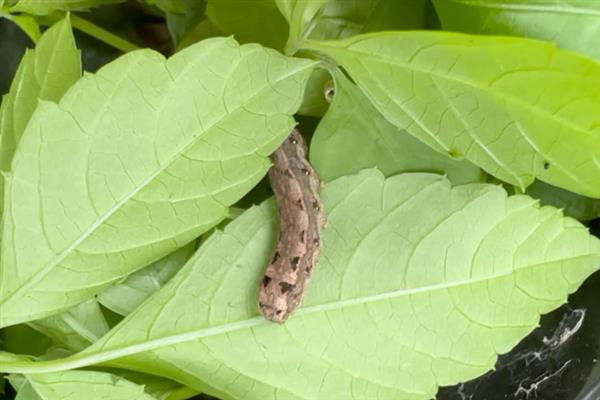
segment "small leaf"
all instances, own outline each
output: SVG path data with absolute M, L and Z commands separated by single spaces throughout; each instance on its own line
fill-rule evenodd
M 577 51 L 591 56 L 600 59 L 600 2 L 594 1 L 588 1 L 538 0 L 534 2 L 527 0 L 496 0 L 492 2 L 485 0 L 433 0 L 435 8 L 445 30 L 458 31 L 470 33 L 482 33 L 496 35 L 508 35 L 521 36 L 553 41 L 561 47 Z
M 109 328 L 98 303 L 95 299 L 91 299 L 62 313 L 27 323 L 29 326 L 51 338 L 57 343 L 61 343 L 71 350 L 76 352 L 84 349 L 98 340 L 109 330 Z
M 199 5 L 203 7 L 204 0 L 195 0 L 192 2 L 185 0 L 143 0 L 148 4 L 155 6 L 166 13 L 174 13 L 183 14 L 186 12 L 188 5 L 194 6 Z
M 129 314 L 169 280 L 174 276 L 194 253 L 196 249 L 196 243 L 192 242 L 150 265 L 128 276 L 125 281 L 109 287 L 98 295 L 99 302 L 107 308 L 121 315 L 125 316 Z
M 412 136 L 388 122 L 356 86 L 338 70 L 334 72 L 335 92 L 331 106 L 320 122 L 311 140 L 310 153 L 310 160 L 317 170 L 321 179 L 328 181 L 348 174 L 355 173 L 364 168 L 376 167 L 387 176 L 398 172 L 419 171 L 446 173 L 453 183 L 464 183 L 481 181 L 482 175 L 481 170 L 466 160 L 458 161 L 434 151 Z
M 256 42 L 268 47 L 280 50 L 284 48 L 287 30 L 288 29 L 286 21 L 281 14 L 273 0 L 261 1 L 219 0 L 207 0 L 207 4 L 206 13 L 215 25 L 224 33 L 234 35 L 235 39 L 241 43 L 249 43 Z
M 37 22 L 34 17 L 26 15 L 4 15 L 4 17 L 12 21 L 24 31 L 34 43 L 38 42 L 41 36 L 40 28 Z
M 228 206 L 236 202 L 264 176 L 270 165 L 268 156 L 286 137 L 294 124 L 292 116 L 299 106 L 305 83 L 316 62 L 289 58 L 258 45 L 239 46 L 233 39 L 221 38 L 205 41 L 189 47 L 166 60 L 158 53 L 148 50 L 130 52 L 99 70 L 97 74 L 88 74 L 74 85 L 58 104 L 47 102 L 40 103 L 24 134 L 13 162 L 13 170 L 7 186 L 2 252 L 0 283 L 0 326 L 41 318 L 66 309 L 91 297 L 112 283 L 181 247 L 220 222 L 228 214 Z
M 199 394 L 197 390 L 184 386 L 177 382 L 153 375 L 140 373 L 121 369 L 108 369 L 107 373 L 110 372 L 136 384 L 143 386 L 145 392 L 159 400 L 181 400 L 193 398 L 195 395 Z
M 54 344 L 49 338 L 25 324 L 20 324 L 4 328 L 0 332 L 0 348 L 4 351 L 16 354 L 25 354 L 37 357 L 47 353 Z
M 600 200 L 579 195 L 544 183 L 536 180 L 532 185 L 527 188 L 526 194 L 535 198 L 540 199 L 541 203 L 545 205 L 550 205 L 563 210 L 565 214 L 580 221 L 589 221 L 594 219 L 600 217 Z
M 278 231 L 276 214 L 272 201 L 252 208 L 206 240 L 185 267 L 168 283 L 93 346 L 69 358 L 33 364 L 4 354 L 0 369 L 11 372 L 28 372 L 80 367 L 100 362 L 159 373 L 195 388 L 225 397 L 245 400 L 281 397 L 300 399 L 362 398 L 427 399 L 434 397 L 438 385 L 449 385 L 476 377 L 492 368 L 499 353 L 507 352 L 539 324 L 539 315 L 558 307 L 600 264 L 600 242 L 575 220 L 563 217 L 554 207 L 539 207 L 533 199 L 523 195 L 508 197 L 502 187 L 486 184 L 470 184 L 452 188 L 445 178 L 432 174 L 404 174 L 385 179 L 377 170 L 369 170 L 328 183 L 321 192 L 328 215 L 320 264 L 316 268 L 303 305 L 285 325 L 272 324 L 259 316 L 256 301 L 259 282 L 270 257 Z
M 81 75 L 81 65 L 80 54 L 76 47 L 69 20 L 67 17 L 49 28 L 40 39 L 35 50 L 27 50 L 22 59 L 11 86 L 10 92 L 3 97 L 0 107 L 0 172 L 9 172 L 15 150 L 37 104 L 39 99 L 57 101 L 61 98 L 66 91 Z M 0 215 L 2 211 L 4 196 L 0 196 Z M 3 178 L 0 177 L 0 193 L 3 193 Z
M 125 1 L 126 0 L 19 0 L 8 10 L 11 12 L 19 12 L 37 15 L 47 15 L 57 11 L 80 11 L 87 10 L 91 8 L 109 4 L 113 4 Z
M 204 1 L 198 0 L 195 1 L 182 3 L 183 10 L 178 12 L 172 10 L 167 12 L 166 15 L 167 26 L 170 34 L 175 46 L 178 46 L 202 21 L 206 19 L 205 11 L 206 5 Z
M 424 0 L 364 0 L 358 1 L 336 0 L 330 0 L 321 9 L 310 23 L 305 23 L 305 31 L 303 38 L 309 37 L 313 39 L 326 40 L 346 38 L 362 32 L 367 32 L 387 30 L 405 30 L 422 29 L 424 25 Z
M 315 15 L 329 0 L 274 0 L 277 6 L 289 24 L 289 34 L 286 46 L 288 53 L 293 54 L 301 40 L 309 34 L 311 29 L 310 25 Z
M 600 160 L 597 150 L 600 146 L 600 86 L 600 62 L 559 49 L 549 43 L 518 38 L 477 36 L 434 31 L 428 32 L 386 32 L 357 36 L 346 40 L 325 42 L 306 41 L 307 48 L 326 54 L 342 65 L 375 106 L 388 120 L 412 134 L 436 150 L 458 158 L 465 157 L 494 176 L 524 189 L 537 178 L 553 185 L 590 197 L 600 198 Z
M 144 392 L 144 387 L 133 383 L 116 375 L 102 372 L 90 371 L 68 371 L 66 372 L 28 375 L 26 378 L 31 387 L 41 399 L 48 400 L 78 400 L 82 399 L 91 400 L 153 400 L 156 398 Z
M 17 393 L 15 400 L 44 400 L 38 395 L 29 382 L 25 381 L 23 385 L 22 385 L 17 389 L 16 387 Z

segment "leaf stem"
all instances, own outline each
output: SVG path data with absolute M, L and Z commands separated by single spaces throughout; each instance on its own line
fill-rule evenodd
M 71 14 L 70 19 L 73 27 L 123 52 L 127 52 L 140 49 L 140 47 L 92 23 L 74 14 Z

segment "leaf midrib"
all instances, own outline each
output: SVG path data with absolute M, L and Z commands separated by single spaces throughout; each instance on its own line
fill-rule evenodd
M 313 47 L 317 50 L 324 48 L 342 52 L 346 51 L 352 55 L 357 55 L 365 56 L 366 59 L 371 58 L 375 61 L 379 61 L 383 63 L 407 70 L 430 75 L 445 80 L 458 83 L 472 88 L 475 90 L 486 93 L 491 97 L 499 97 L 504 99 L 509 103 L 515 104 L 518 108 L 536 113 L 546 120 L 553 122 L 579 132 L 587 137 L 592 136 L 588 130 L 566 119 L 555 114 L 551 114 L 548 110 L 524 101 L 511 93 L 500 90 L 493 90 L 493 86 L 483 86 L 473 81 L 467 81 L 456 77 L 450 74 L 446 74 L 433 70 L 425 70 L 416 66 L 409 62 L 400 62 L 397 60 L 367 52 L 358 50 L 352 47 L 359 42 L 368 40 L 377 35 L 371 34 L 361 40 L 349 42 L 347 46 L 340 47 L 328 45 L 328 42 L 318 41 L 307 41 L 308 48 Z M 427 129 L 423 130 L 434 140 L 438 141 L 437 136 Z M 588 190 L 592 188 L 587 185 L 581 184 L 581 180 L 573 178 L 571 173 L 570 178 L 577 181 Z M 531 139 L 527 136 L 523 136 L 522 131 L 520 131 L 520 135 L 531 145 Z M 560 169 L 564 171 L 569 169 L 560 164 Z M 506 170 L 514 175 L 514 171 L 507 169 Z M 365 67 L 359 59 L 359 62 L 364 69 Z M 546 154 L 540 152 L 541 156 Z
M 32 362 L 17 361 L 13 362 L 5 362 L 6 367 L 1 368 L 2 372 L 9 373 L 41 373 L 62 371 L 101 363 L 147 351 L 223 334 L 259 326 L 273 324 L 258 316 L 243 320 L 200 329 L 132 344 L 119 348 L 97 353 L 85 354 L 89 349 L 77 355 L 59 360 Z M 396 290 L 377 294 L 330 302 L 308 307 L 301 308 L 296 312 L 296 316 L 307 315 L 361 305 L 417 294 L 440 290 L 444 290 L 505 278 L 525 269 L 530 269 L 549 264 L 559 265 L 563 262 L 596 257 L 600 258 L 598 254 L 589 253 L 580 256 L 557 259 L 541 263 L 537 263 L 515 269 L 507 270 L 500 273 L 473 279 L 466 279 L 413 288 Z
M 109 209 L 101 216 L 69 246 L 46 264 L 42 269 L 37 272 L 35 276 L 10 294 L 1 299 L 0 305 L 5 304 L 21 292 L 30 288 L 38 283 L 56 266 L 61 262 L 86 239 L 94 233 L 98 228 L 126 203 L 168 168 L 176 161 L 180 158 L 182 154 L 198 143 L 199 137 L 225 120 L 232 114 L 253 100 L 265 90 L 272 89 L 274 83 L 278 83 L 296 74 L 305 69 L 314 67 L 314 63 L 306 63 L 279 77 L 273 82 L 269 82 L 245 101 L 232 109 L 228 109 L 226 113 L 222 117 L 217 119 L 212 125 L 204 128 L 203 132 L 193 137 L 188 144 L 175 153 L 165 164 L 161 166 L 131 192 Z M 163 61 L 166 73 L 170 76 L 166 59 Z M 241 58 L 247 57 L 247 54 Z
M 351 48 L 348 47 L 369 39 L 377 35 L 369 34 L 368 36 L 359 41 L 350 42 L 348 46 L 342 47 L 328 45 L 328 42 L 318 41 L 307 41 L 309 50 L 313 45 L 315 50 L 319 50 L 323 48 L 331 49 L 333 51 L 346 51 L 353 55 L 359 55 L 378 60 L 387 64 L 425 74 L 434 76 L 468 86 L 483 92 L 489 93 L 493 96 L 499 96 L 517 104 L 527 110 L 536 112 L 553 121 L 557 121 L 573 129 L 590 136 L 588 131 L 566 119 L 555 115 L 542 108 L 538 107 L 519 99 L 518 97 L 505 91 L 496 90 L 492 90 L 492 86 L 482 86 L 474 82 L 463 80 L 449 74 L 443 74 L 437 71 L 419 68 L 409 63 L 400 63 L 396 60 Z M 444 44 L 440 42 L 440 47 Z

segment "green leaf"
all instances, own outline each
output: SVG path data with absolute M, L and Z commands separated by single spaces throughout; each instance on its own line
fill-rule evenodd
M 21 386 L 16 395 L 15 400 L 44 400 L 38 395 L 29 382 L 27 382 L 22 386 Z
M 302 104 L 298 111 L 298 114 L 309 116 L 313 116 L 320 117 L 324 115 L 329 108 L 329 104 L 324 95 L 327 88 L 332 79 L 329 71 L 323 68 L 316 68 L 311 75 L 307 83 Z
M 425 0 L 379 0 L 376 6 L 371 12 L 364 24 L 361 33 L 388 30 L 410 30 L 423 29 L 425 25 Z
M 14 326 L 6 327 L 0 331 L 0 348 L 4 351 L 19 354 L 24 354 L 32 356 L 40 356 L 46 353 L 53 344 L 51 340 L 25 324 L 20 324 Z
M 46 31 L 39 41 L 35 50 L 27 50 L 23 57 L 13 80 L 9 93 L 3 97 L 0 107 L 0 172 L 9 172 L 14 153 L 28 122 L 40 99 L 54 101 L 58 101 L 66 91 L 81 75 L 81 65 L 80 54 L 76 47 L 69 20 L 68 17 L 57 23 Z M 0 193 L 3 193 L 4 179 L 0 178 Z M 0 196 L 0 216 L 3 206 L 4 196 Z
M 144 387 L 133 383 L 116 375 L 102 372 L 90 371 L 68 371 L 56 373 L 28 375 L 25 387 L 29 386 L 40 399 L 47 400 L 78 400 L 82 399 L 97 400 L 152 400 L 156 398 L 144 392 Z M 27 397 L 27 399 L 36 399 L 36 397 Z
M 121 377 L 144 387 L 145 392 L 159 400 L 182 400 L 191 398 L 198 393 L 198 391 L 188 387 L 184 386 L 177 382 L 156 376 L 132 371 L 114 369 L 110 369 L 106 372 L 110 372 Z
M 389 30 L 422 29 L 424 25 L 424 0 L 364 0 L 358 1 L 336 0 L 329 0 L 311 22 L 306 26 L 303 38 L 308 37 L 321 40 L 346 38 L 362 32 Z
M 192 242 L 150 265 L 132 274 L 123 282 L 109 287 L 98 295 L 99 302 L 107 308 L 121 315 L 125 316 L 129 314 L 175 275 L 193 254 L 196 249 L 196 243 Z
M 288 53 L 293 54 L 304 37 L 310 33 L 310 25 L 315 15 L 329 0 L 275 0 L 276 5 L 289 24 L 289 31 L 288 40 L 286 47 Z
M 38 42 L 41 36 L 40 27 L 35 18 L 31 16 L 25 15 L 16 15 L 6 14 L 2 15 L 1 9 L 0 12 L 0 16 L 12 21 L 24 31 L 34 43 Z
M 310 160 L 317 170 L 322 180 L 329 181 L 344 175 L 357 172 L 361 169 L 375 166 L 387 176 L 400 172 L 423 171 L 446 173 L 453 183 L 464 183 L 481 181 L 482 175 L 481 170 L 466 160 L 458 161 L 434 151 L 412 136 L 388 122 L 357 87 L 344 76 L 340 71 L 336 70 L 333 75 L 335 82 L 335 94 L 330 108 L 320 122 L 311 140 L 310 153 Z
M 286 40 L 288 28 L 287 23 L 273 0 L 261 1 L 231 0 L 207 0 L 207 4 L 206 13 L 215 25 L 226 35 L 232 34 L 239 43 L 247 43 L 256 42 L 268 47 L 280 50 L 284 48 Z
M 200 22 L 184 37 L 178 42 L 176 50 L 179 51 L 186 47 L 205 39 L 220 36 L 226 36 L 209 18 L 205 18 Z
M 173 13 L 184 14 L 186 11 L 188 6 L 192 6 L 199 4 L 203 7 L 203 0 L 194 0 L 191 2 L 187 0 L 143 0 L 148 4 L 155 6 L 166 13 Z
M 228 214 L 228 206 L 236 202 L 264 176 L 270 165 L 268 156 L 286 137 L 294 124 L 292 116 L 299 106 L 305 83 L 316 62 L 289 58 L 257 45 L 239 46 L 231 37 L 205 41 L 189 47 L 167 60 L 152 50 L 130 52 L 77 82 L 58 103 L 41 102 L 27 127 L 13 162 L 13 172 L 8 181 L 3 235 L 0 283 L 0 326 L 41 318 L 66 309 L 89 298 L 114 282 L 186 244 L 221 221 Z
M 433 0 L 437 12 L 444 28 L 448 30 L 499 35 L 507 35 L 522 36 L 553 41 L 561 47 L 577 51 L 600 59 L 600 2 L 585 0 L 568 1 L 558 0 L 496 0 L 492 2 L 485 0 Z
M 524 189 L 537 178 L 553 185 L 590 197 L 600 198 L 600 161 L 597 150 L 600 146 L 600 86 L 600 62 L 558 48 L 549 43 L 517 38 L 474 36 L 454 33 L 433 32 L 388 32 L 363 35 L 340 41 L 321 42 L 315 41 L 306 42 L 307 48 L 325 54 L 342 65 L 379 111 L 390 121 L 438 151 L 457 157 L 465 157 L 494 176 Z
M 528 187 L 526 193 L 530 196 L 539 199 L 543 205 L 549 205 L 563 209 L 565 214 L 581 221 L 589 221 L 594 219 L 600 217 L 600 200 L 579 195 L 544 183 L 536 180 L 532 185 Z
M 179 12 L 172 11 L 166 12 L 166 17 L 168 29 L 175 46 L 178 46 L 202 21 L 206 19 L 205 12 L 206 5 L 204 1 L 197 0 L 195 1 L 183 3 L 183 10 Z
M 299 399 L 361 398 L 428 399 L 433 397 L 439 385 L 448 385 L 470 379 L 491 369 L 499 353 L 507 352 L 538 325 L 539 315 L 558 307 L 600 264 L 600 240 L 590 235 L 584 226 L 551 207 L 539 207 L 535 200 L 523 195 L 508 197 L 500 186 L 485 184 L 471 184 L 452 188 L 444 177 L 432 174 L 404 174 L 385 179 L 377 170 L 366 170 L 357 175 L 344 177 L 325 185 L 322 195 L 329 219 L 324 233 L 322 258 L 314 273 L 302 307 L 285 325 L 272 324 L 259 317 L 256 301 L 259 281 L 270 258 L 278 231 L 276 213 L 271 201 L 248 210 L 224 229 L 213 234 L 175 277 L 96 344 L 68 359 L 34 363 L 3 354 L 0 369 L 10 372 L 41 372 L 79 367 L 100 362 L 151 371 L 226 398 L 260 399 L 277 397 Z
M 91 299 L 62 313 L 34 321 L 29 322 L 28 325 L 40 332 L 51 338 L 56 342 L 64 345 L 69 349 L 73 351 L 80 351 L 99 340 L 109 329 L 108 325 L 96 299 Z
M 311 23 L 310 30 L 303 36 L 315 39 L 335 39 L 348 37 L 359 33 L 363 28 L 365 22 L 380 0 L 347 1 L 345 0 L 329 0 Z
M 47 15 L 57 11 L 80 11 L 87 10 L 91 8 L 109 4 L 113 4 L 125 1 L 126 0 L 19 0 L 8 10 L 11 12 L 19 12 L 37 15 Z

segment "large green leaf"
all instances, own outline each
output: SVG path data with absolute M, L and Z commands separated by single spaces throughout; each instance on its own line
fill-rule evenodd
M 537 38 L 556 42 L 559 46 L 581 52 L 600 59 L 600 2 L 593 0 L 538 0 L 534 1 L 528 0 L 433 0 L 438 15 L 444 28 L 448 30 L 499 35 L 511 35 Z
M 90 371 L 69 371 L 56 373 L 30 375 L 26 377 L 26 381 L 19 391 L 23 390 L 27 391 L 27 399 L 54 400 L 79 400 L 83 399 L 92 400 L 154 400 L 155 398 L 144 391 L 144 387 L 133 383 L 116 375 L 102 372 Z
M 68 18 L 57 23 L 46 31 L 39 41 L 35 50 L 27 50 L 22 59 L 12 83 L 9 93 L 3 97 L 0 107 L 0 171 L 5 172 L 9 171 L 15 150 L 28 123 L 40 99 L 58 101 L 66 91 L 81 75 L 81 67 L 80 54 L 76 46 Z M 2 211 L 4 196 L 2 196 L 4 186 L 2 177 L 0 177 L 0 215 Z
M 142 50 L 129 53 L 77 82 L 58 104 L 47 102 L 40 103 L 24 134 L 14 159 L 12 175 L 8 178 L 0 276 L 0 326 L 39 318 L 64 310 L 90 297 L 111 283 L 181 247 L 218 223 L 227 215 L 229 205 L 237 201 L 264 176 L 270 164 L 268 156 L 285 138 L 294 124 L 292 115 L 298 108 L 306 82 L 315 62 L 288 58 L 258 45 L 239 46 L 231 37 L 205 41 L 189 47 L 167 60 L 152 50 Z
M 106 289 L 98 295 L 98 301 L 107 308 L 121 315 L 127 315 L 135 309 L 176 274 L 196 250 L 196 242 L 191 243 L 179 249 L 158 261 L 128 276 L 126 280 L 111 286 Z
M 11 372 L 44 372 L 105 362 L 166 375 L 199 390 L 207 390 L 224 398 L 249 399 L 281 398 L 294 399 L 344 399 L 349 398 L 430 399 L 440 385 L 456 384 L 492 369 L 498 353 L 504 353 L 538 325 L 539 315 L 559 306 L 600 263 L 600 241 L 589 234 L 582 225 L 551 207 L 539 207 L 533 199 L 520 195 L 507 198 L 506 192 L 497 185 L 473 184 L 452 188 L 444 177 L 432 174 L 402 174 L 386 179 L 377 170 L 366 170 L 355 176 L 343 177 L 326 185 L 321 193 L 328 213 L 328 225 L 324 232 L 323 252 L 301 309 L 284 325 L 273 324 L 259 317 L 256 301 L 258 285 L 272 252 L 278 231 L 276 214 L 271 201 L 249 210 L 207 240 L 178 275 L 92 347 L 67 359 L 36 363 L 3 353 L 0 369 Z
M 361 169 L 369 167 L 376 167 L 386 175 L 410 171 L 424 171 L 446 173 L 453 183 L 464 183 L 480 181 L 484 175 L 480 169 L 466 160 L 458 161 L 433 150 L 412 136 L 387 121 L 358 88 L 339 71 L 334 71 L 335 95 L 328 111 L 319 124 L 311 140 L 310 153 L 310 160 L 317 170 L 321 179 L 328 181 L 344 175 L 357 172 Z
M 104 5 L 118 3 L 126 0 L 17 0 L 10 9 L 11 12 L 20 12 L 38 15 L 48 15 L 55 11 L 80 11 Z
M 314 41 L 306 42 L 307 48 L 326 54 L 343 66 L 376 107 L 388 120 L 412 134 L 438 151 L 457 157 L 465 157 L 496 177 L 524 189 L 537 178 L 553 185 L 591 197 L 600 198 L 600 112 L 600 63 L 575 53 L 559 49 L 550 43 L 518 38 L 476 36 L 445 32 L 386 32 L 357 36 L 346 40 L 325 42 Z

